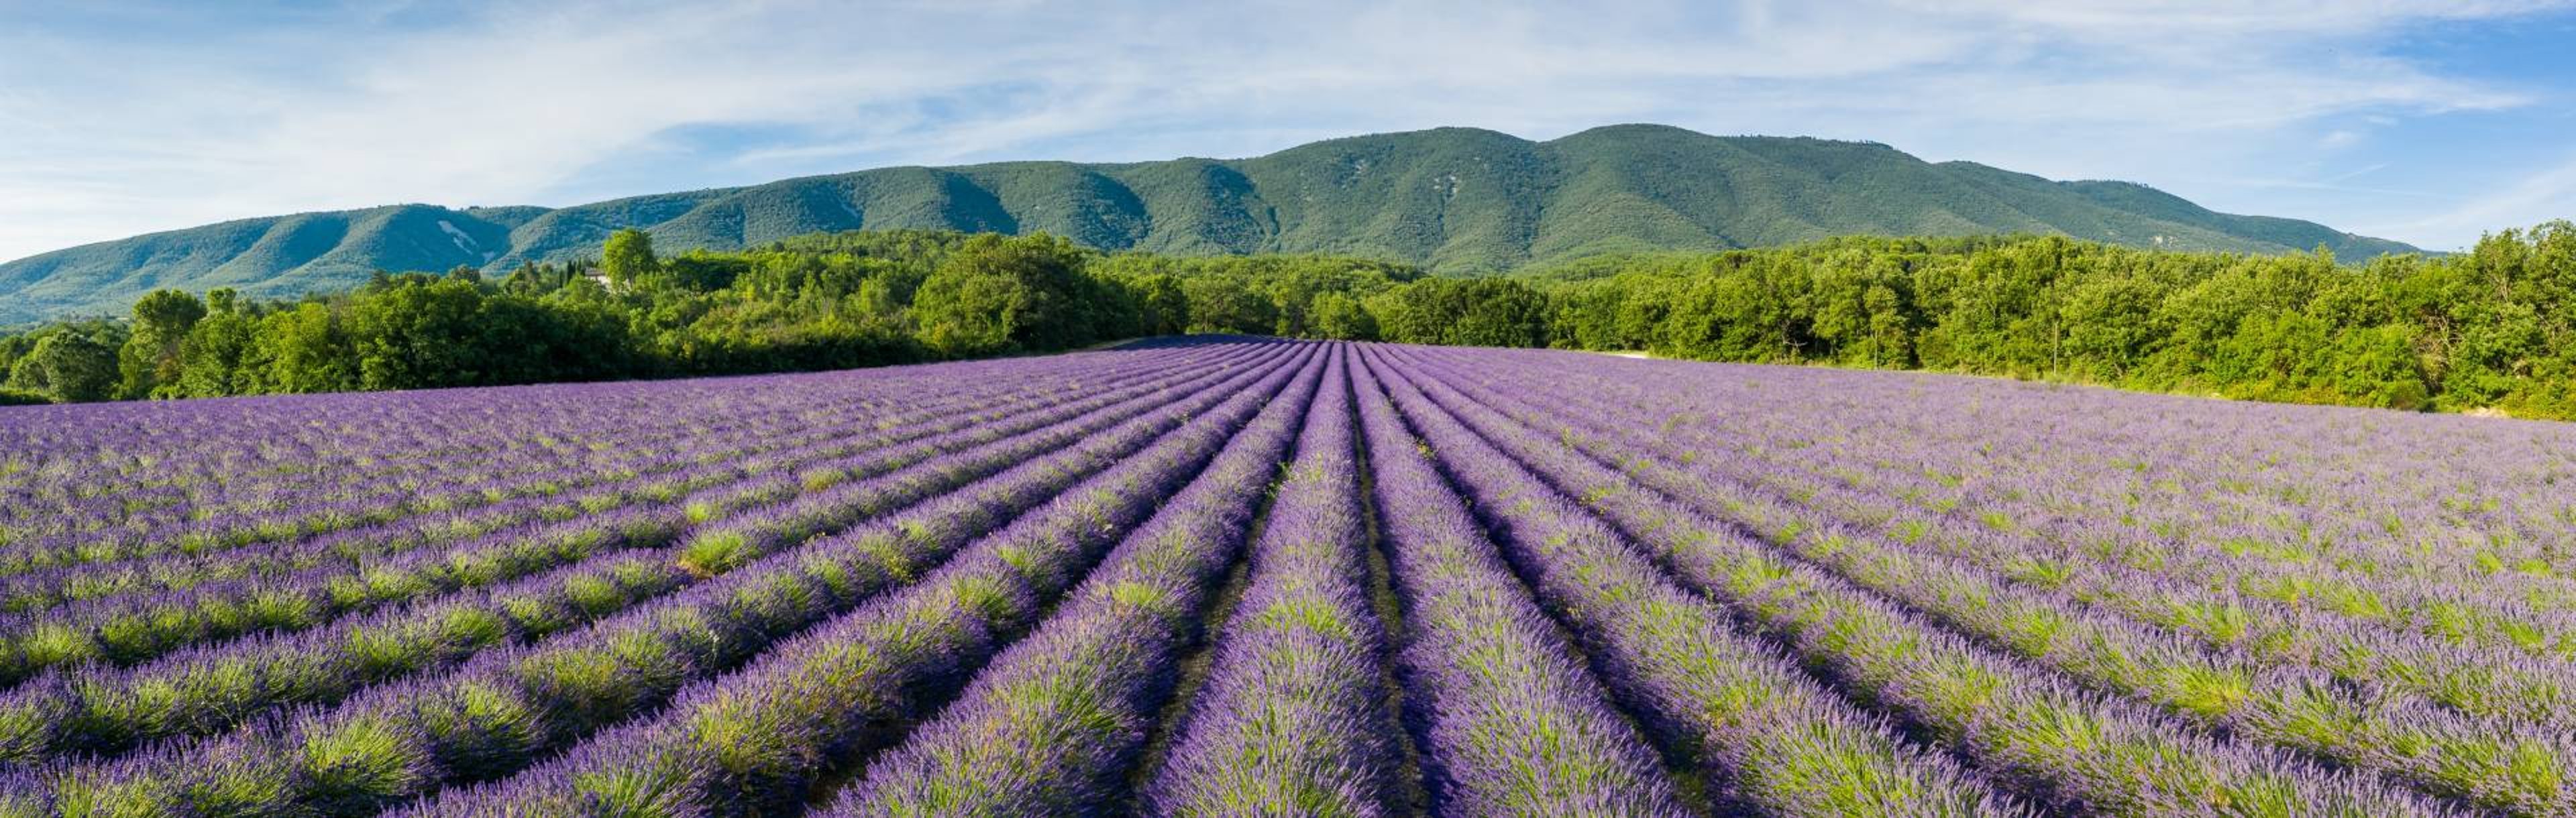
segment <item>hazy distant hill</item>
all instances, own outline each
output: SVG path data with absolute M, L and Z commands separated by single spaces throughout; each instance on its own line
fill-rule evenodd
M 635 197 L 565 208 L 449 208 L 420 204 L 242 220 L 71 248 L 0 265 L 0 325 L 63 314 L 119 311 L 152 287 L 236 287 L 251 295 L 280 297 L 349 286 L 376 270 L 444 270 L 461 264 L 495 268 L 588 255 L 616 228 L 646 227 L 660 249 L 736 248 L 809 232 L 904 227 L 1058 233 L 1099 248 L 1182 254 L 1324 252 L 1409 261 L 1442 273 L 1477 273 L 1617 251 L 1715 249 L 1784 244 L 1846 234 L 1926 235 L 2052 233 L 2140 246 L 2272 253 L 2326 246 L 2347 258 L 2415 250 L 2402 243 L 2348 234 L 2306 221 L 2216 213 L 2142 185 L 2118 182 L 2058 182 L 1968 162 L 1928 163 L 1883 145 L 1802 138 L 1718 137 L 1656 125 L 1620 125 L 1537 143 L 1490 131 L 1454 128 L 1329 140 L 1243 160 L 1184 159 L 1132 164 L 1017 162 L 947 168 L 897 167 L 731 188 Z

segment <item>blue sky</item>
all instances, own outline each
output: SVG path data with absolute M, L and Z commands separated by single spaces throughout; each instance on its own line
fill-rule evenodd
M 224 219 L 401 202 L 549 205 L 881 166 L 1039 158 L 1108 161 L 1256 155 L 1318 138 L 1449 125 L 1486 127 L 1541 140 L 1616 122 L 1660 122 L 1718 134 L 1808 135 L 1881 141 L 1930 160 L 1966 159 L 2053 177 L 2141 181 L 2224 211 L 2298 217 L 2442 250 L 2463 247 L 2487 231 L 2576 214 L 2576 8 L 2565 2 L 2102 2 L 1384 3 L 905 2 L 895 3 L 40 3 L 0 0 L 0 258 Z

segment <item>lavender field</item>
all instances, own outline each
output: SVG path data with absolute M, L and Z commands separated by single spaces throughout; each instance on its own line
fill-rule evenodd
M 2576 815 L 2576 431 L 2565 424 L 2202 400 L 1934 375 L 1648 361 L 1578 353 L 1204 338 L 1066 355 L 799 376 L 0 409 L 0 816 L 1384 816 Z

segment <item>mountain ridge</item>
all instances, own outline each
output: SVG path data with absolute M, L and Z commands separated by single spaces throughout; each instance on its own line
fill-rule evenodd
M 1488 273 L 1614 252 L 1716 250 L 1788 244 L 1846 234 L 1933 235 L 2040 233 L 2167 249 L 2276 253 L 2325 247 L 2349 258 L 2416 250 L 2401 243 L 2350 234 L 2302 220 L 2218 213 L 2145 185 L 2103 180 L 2058 181 L 1970 162 L 1926 162 L 1882 143 L 1767 136 L 1712 136 L 1661 124 L 1602 126 L 1542 142 L 1468 127 L 1330 138 L 1251 158 L 1105 163 L 1017 161 L 946 167 L 901 166 L 792 178 L 755 185 L 640 195 L 566 207 L 511 206 L 455 208 L 418 203 L 240 219 L 64 249 L 0 264 L 0 325 L 72 314 L 118 312 L 149 289 L 233 287 L 260 298 L 352 287 L 376 270 L 441 270 L 463 265 L 493 270 L 589 255 L 617 228 L 644 227 L 665 250 L 734 249 L 824 230 L 916 228 L 1056 233 L 1104 250 L 1199 255 L 1281 252 L 1350 254 L 1418 264 L 1440 274 Z

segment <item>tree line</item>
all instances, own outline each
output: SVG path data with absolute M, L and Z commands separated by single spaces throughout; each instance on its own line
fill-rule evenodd
M 1590 349 L 1637 349 L 1677 358 L 1932 370 L 2036 378 L 2262 400 L 2459 411 L 2496 410 L 2527 417 L 2576 418 L 2576 225 L 2560 221 L 2488 235 L 2468 252 L 2443 256 L 2391 255 L 2343 266 L 2327 251 L 2276 256 L 2155 251 L 2054 238 L 1846 239 L 1783 249 L 1588 261 L 1548 275 L 1553 345 Z
M 2558 222 L 2488 235 L 2470 253 L 2386 256 L 2347 266 L 2325 252 L 2272 256 L 2144 250 L 2051 237 L 1848 238 L 1785 248 L 1600 257 L 1504 277 L 1434 278 L 1406 265 L 1331 256 L 1172 257 L 1086 250 L 1058 237 L 915 231 L 820 234 L 737 252 L 655 253 L 648 234 L 625 230 L 607 239 L 597 261 L 524 265 L 497 279 L 465 267 L 442 274 L 381 274 L 355 291 L 260 303 L 221 289 L 203 295 L 158 290 L 136 304 L 131 319 L 63 322 L 0 339 L 1 401 L 69 401 L 437 387 L 808 370 L 1072 349 L 1115 339 L 1183 333 L 1231 333 L 1418 343 L 1640 351 L 1670 358 L 1956 371 L 2273 400 L 2576 418 L 2576 225 Z
M 1300 256 L 1197 260 L 1102 255 L 1057 237 L 914 231 L 820 234 L 737 252 L 656 253 L 649 234 L 627 229 L 607 238 L 597 259 L 557 264 L 526 263 L 500 277 L 465 266 L 442 273 L 379 273 L 352 291 L 275 301 L 250 300 L 227 288 L 200 295 L 166 288 L 145 295 L 127 318 L 65 321 L 0 338 L 0 402 L 31 403 L 404 389 L 814 370 L 1072 349 L 1112 340 L 1189 332 L 1227 332 L 1360 338 L 1377 335 L 1353 298 L 1420 277 L 1412 268 L 1363 260 Z

